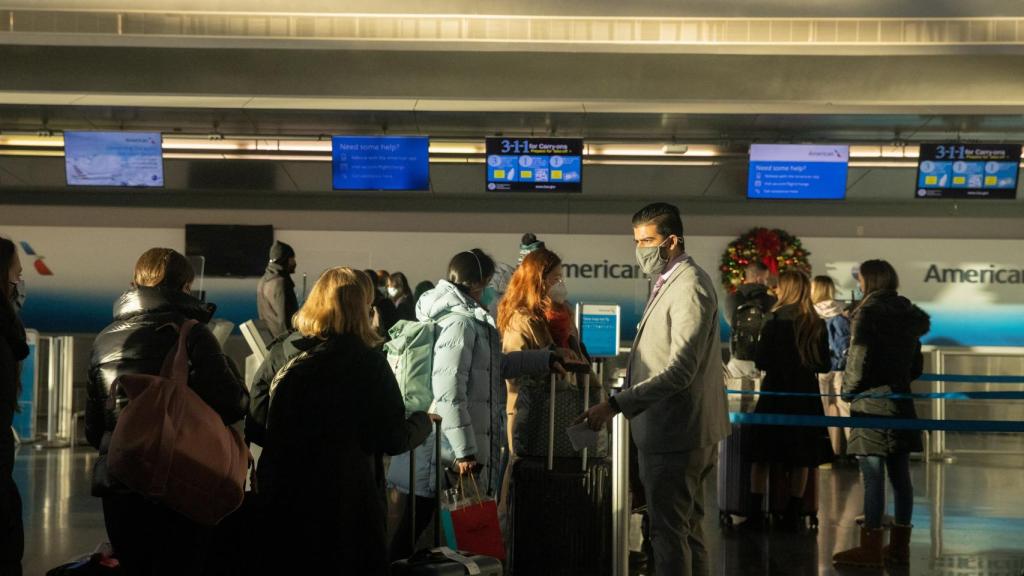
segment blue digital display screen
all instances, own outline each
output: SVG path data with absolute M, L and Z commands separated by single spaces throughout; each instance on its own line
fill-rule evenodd
M 921 198 L 988 198 L 1013 199 L 1016 195 L 1021 149 L 1021 145 L 987 144 L 922 144 L 920 148 L 916 197 Z
M 750 158 L 748 178 L 748 199 L 794 199 L 798 200 L 821 199 L 845 199 L 849 157 L 849 147 L 845 145 L 772 145 L 752 144 L 750 150 Z
M 69 131 L 64 133 L 64 149 L 67 184 L 71 186 L 160 187 L 164 185 L 162 149 L 161 133 L 126 132 L 87 132 Z
M 429 190 L 429 138 L 405 136 L 333 136 L 332 141 L 332 181 L 334 190 Z
M 582 192 L 582 165 L 583 139 L 547 138 L 487 138 L 486 143 L 487 167 L 487 191 L 537 192 Z
M 589 354 L 593 357 L 617 357 L 619 346 L 618 315 L 614 307 L 601 307 L 610 308 L 612 313 L 588 313 L 585 308 L 580 317 L 580 331 L 581 339 Z

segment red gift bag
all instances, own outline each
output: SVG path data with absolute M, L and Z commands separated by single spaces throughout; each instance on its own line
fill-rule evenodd
M 481 497 L 474 478 L 470 475 L 470 479 L 476 493 L 476 498 L 467 498 L 448 509 L 458 549 L 464 551 L 479 555 L 488 556 L 504 561 L 506 556 L 504 542 L 499 523 L 496 503 L 493 499 Z

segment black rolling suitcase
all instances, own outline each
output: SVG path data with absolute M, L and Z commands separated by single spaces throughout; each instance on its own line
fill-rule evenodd
M 743 458 L 742 449 L 745 434 L 750 430 L 741 425 L 734 424 L 730 435 L 721 441 L 719 448 L 717 479 L 717 491 L 720 523 L 726 527 L 733 527 L 733 515 L 747 517 L 751 515 L 750 507 L 751 463 Z
M 508 523 L 511 532 L 509 562 L 509 573 L 518 576 L 603 576 L 611 573 L 611 464 L 606 458 L 588 458 L 584 451 L 579 457 L 553 457 L 556 438 L 554 407 L 556 403 L 556 382 L 552 376 L 547 437 L 548 457 L 526 456 L 513 460 L 509 494 Z M 584 387 L 589 393 L 589 375 L 584 375 Z M 580 406 L 578 413 L 582 413 L 586 406 Z
M 503 572 L 502 564 L 498 559 L 486 556 L 463 554 L 441 546 L 441 528 L 440 524 L 441 488 L 443 479 L 441 457 L 441 422 L 435 422 L 436 478 L 436 504 L 434 523 L 434 548 L 416 551 L 410 558 L 396 561 L 391 566 L 393 576 L 463 576 L 471 574 L 482 576 L 502 576 Z M 415 491 L 415 449 L 410 452 L 410 488 L 409 499 L 406 506 L 406 513 L 412 516 L 410 523 L 412 530 L 411 537 L 414 549 L 417 538 L 416 530 L 414 497 Z

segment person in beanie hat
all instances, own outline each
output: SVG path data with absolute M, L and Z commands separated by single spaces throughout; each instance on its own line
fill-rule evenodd
M 299 309 L 293 281 L 290 276 L 296 269 L 295 253 L 291 245 L 276 240 L 269 251 L 269 262 L 265 273 L 258 283 L 257 292 L 257 305 L 259 318 L 265 322 L 268 328 L 276 338 L 292 330 L 292 317 Z
M 522 236 L 519 248 L 519 255 L 517 264 L 521 264 L 524 258 L 530 253 L 538 249 L 546 247 L 544 242 L 537 239 L 536 235 L 532 233 L 526 233 Z

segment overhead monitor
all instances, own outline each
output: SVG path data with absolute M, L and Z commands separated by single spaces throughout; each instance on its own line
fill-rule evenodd
M 619 341 L 621 318 L 621 311 L 619 305 L 583 304 L 578 304 L 576 313 L 579 333 L 582 342 L 591 357 L 602 358 L 617 357 L 619 350 Z
M 1020 144 L 966 144 L 956 143 L 936 144 L 920 144 L 916 194 L 916 198 L 977 198 L 1012 199 L 1016 197 L 1021 149 Z
M 410 191 L 430 189 L 429 166 L 429 138 L 421 136 L 333 136 L 332 141 L 332 181 L 334 190 L 371 190 Z
M 268 225 L 207 225 L 187 224 L 185 228 L 186 257 L 203 257 L 204 273 L 206 277 L 258 277 L 263 275 L 268 264 L 269 251 L 274 241 L 273 227 Z
M 799 145 L 753 144 L 750 148 L 750 157 L 748 177 L 748 199 L 840 200 L 845 198 L 849 157 L 849 145 Z
M 486 138 L 487 169 L 487 191 L 526 192 L 582 192 L 582 170 L 583 140 L 578 138 Z
M 64 134 L 64 148 L 67 185 L 74 186 L 153 187 L 163 187 L 164 181 L 161 134 L 157 132 L 116 132 L 68 131 Z

